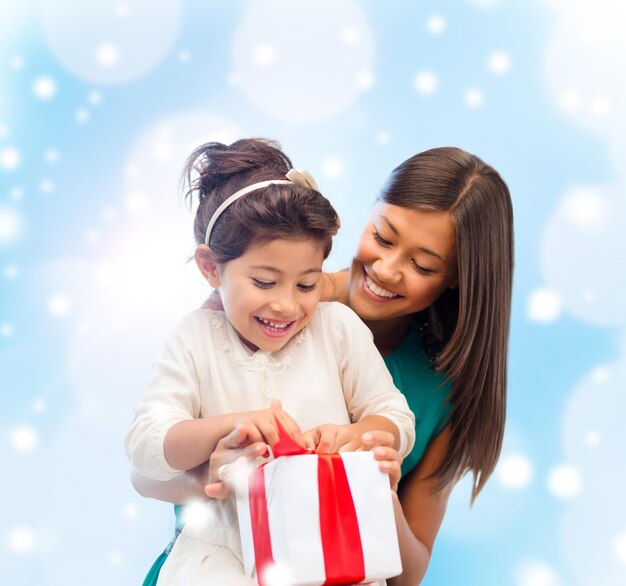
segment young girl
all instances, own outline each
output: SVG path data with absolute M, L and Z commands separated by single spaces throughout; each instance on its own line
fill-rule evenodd
M 180 322 L 155 365 L 153 376 L 137 409 L 126 439 L 126 450 L 133 467 L 148 478 L 165 481 L 206 462 L 221 439 L 242 422 L 253 440 L 271 445 L 277 439 L 276 417 L 301 445 L 305 445 L 300 429 L 321 428 L 321 432 L 307 436 L 317 438 L 339 435 L 346 425 L 352 438 L 373 429 L 391 432 L 400 455 L 408 454 L 413 444 L 415 424 L 405 398 L 395 387 L 365 325 L 350 309 L 338 303 L 319 304 L 323 260 L 328 256 L 339 222 L 335 211 L 306 173 L 290 172 L 291 162 L 273 143 L 260 140 L 241 140 L 229 146 L 217 143 L 204 144 L 191 154 L 186 169 L 190 186 L 189 197 L 197 193 L 199 201 L 195 223 L 197 265 L 212 287 L 219 288 L 224 311 L 195 310 Z M 161 571 L 158 584 L 250 584 L 243 576 L 234 499 L 208 501 L 209 520 L 204 523 L 187 523 Z

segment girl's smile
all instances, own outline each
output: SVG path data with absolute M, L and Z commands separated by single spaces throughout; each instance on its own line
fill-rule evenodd
M 251 244 L 244 254 L 222 265 L 210 260 L 212 253 L 208 247 L 201 246 L 204 252 L 197 258 L 201 269 L 213 287 L 219 287 L 224 310 L 228 319 L 244 343 L 253 350 L 272 352 L 282 349 L 290 339 L 308 324 L 319 302 L 321 290 L 317 285 L 321 277 L 323 250 L 319 243 L 311 239 L 277 238 L 272 240 Z

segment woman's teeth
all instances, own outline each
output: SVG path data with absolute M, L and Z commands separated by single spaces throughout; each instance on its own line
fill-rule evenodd
M 267 327 L 273 331 L 280 332 L 285 330 L 294 322 L 284 322 L 280 323 L 269 320 L 259 317 L 257 317 L 257 320 Z
M 365 281 L 367 286 L 369 290 L 378 296 L 386 298 L 394 298 L 399 296 L 379 286 L 373 281 L 369 275 L 365 274 Z

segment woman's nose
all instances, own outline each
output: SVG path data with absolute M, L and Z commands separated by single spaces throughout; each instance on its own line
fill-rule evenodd
M 389 256 L 382 257 L 375 261 L 372 266 L 375 274 L 382 282 L 395 283 L 400 279 L 400 273 L 398 264 L 393 256 L 389 255 Z

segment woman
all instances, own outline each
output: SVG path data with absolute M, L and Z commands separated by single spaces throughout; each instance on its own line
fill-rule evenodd
M 456 481 L 466 472 L 473 472 L 472 501 L 479 494 L 496 466 L 501 447 L 505 421 L 507 354 L 513 263 L 513 217 L 509 190 L 496 171 L 476 157 L 460 149 L 447 147 L 428 150 L 409 158 L 393 171 L 378 200 L 360 240 L 351 269 L 329 276 L 329 298 L 347 303 L 371 329 L 377 349 L 381 352 L 398 388 L 403 392 L 416 416 L 416 444 L 402 466 L 403 475 L 395 502 L 404 574 L 387 582 L 394 585 L 419 584 L 426 571 L 435 539 L 445 513 L 448 497 Z M 162 485 L 134 476 L 133 483 L 142 495 L 180 503 L 199 492 L 202 481 L 187 474 L 176 483 Z M 246 446 L 245 429 L 238 429 L 222 441 L 222 450 L 216 453 L 212 469 L 242 453 L 252 453 L 259 448 L 258 441 Z M 156 584 L 159 560 L 143 584 Z M 225 488 L 218 483 L 210 486 L 207 493 L 216 497 Z

